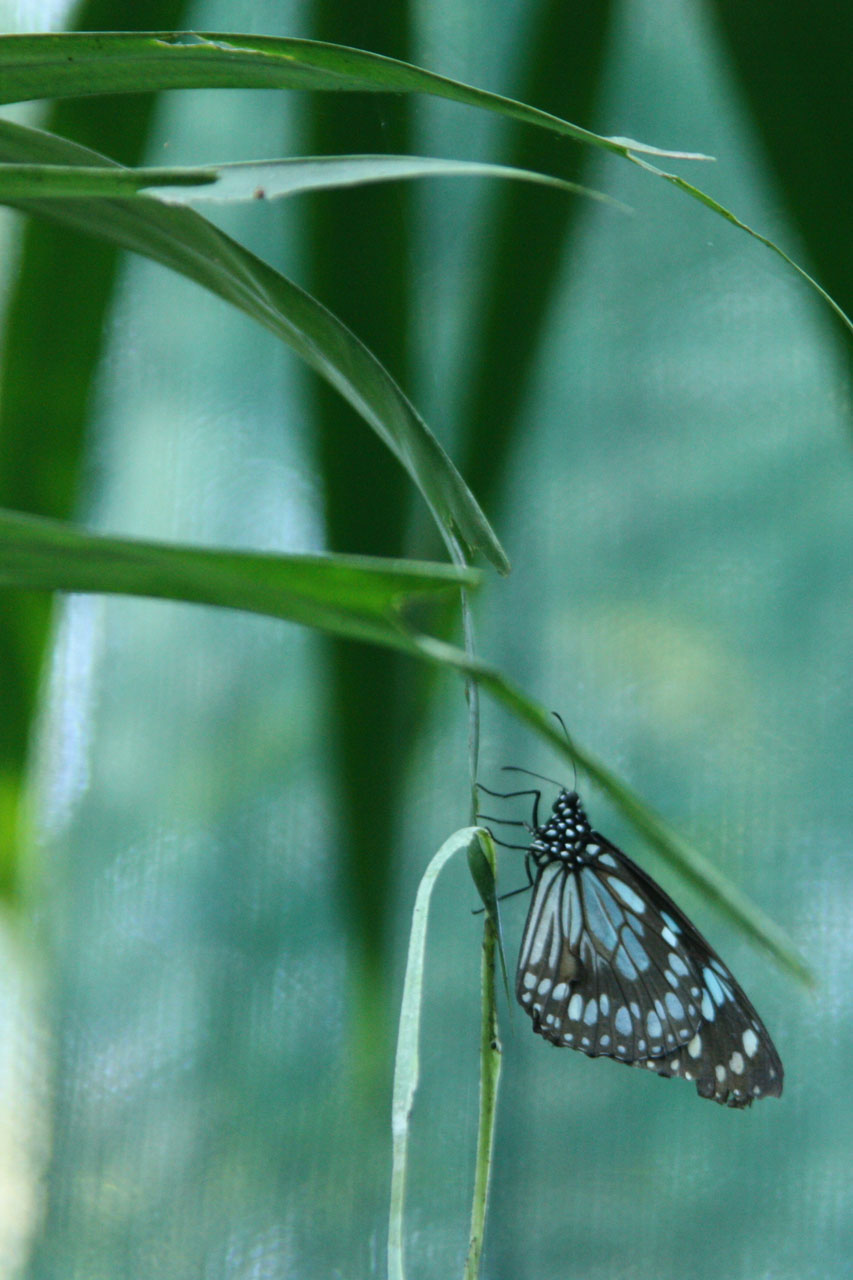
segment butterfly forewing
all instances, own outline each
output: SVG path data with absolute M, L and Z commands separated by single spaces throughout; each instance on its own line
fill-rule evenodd
M 778 1054 L 757 1014 L 727 968 L 665 892 L 618 849 L 590 828 L 576 794 L 562 791 L 548 822 L 534 831 L 530 852 L 539 869 L 522 941 L 517 974 L 517 997 L 532 1019 L 536 1031 L 555 1044 L 579 1049 L 591 1056 L 604 1056 L 694 1081 L 700 1095 L 734 1106 L 746 1106 L 756 1097 L 781 1093 L 783 1074 Z

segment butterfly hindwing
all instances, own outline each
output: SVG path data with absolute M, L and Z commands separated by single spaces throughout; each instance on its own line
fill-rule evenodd
M 782 1064 L 765 1028 L 733 976 L 682 912 L 658 885 L 611 843 L 590 829 L 576 794 L 563 791 L 548 822 L 534 831 L 530 852 L 539 867 L 521 946 L 517 975 L 517 997 L 532 1019 L 535 1030 L 551 1042 L 694 1081 L 700 1095 L 743 1108 L 756 1097 L 782 1093 Z
M 642 900 L 623 878 L 596 875 L 590 867 L 575 872 L 557 860 L 540 870 L 519 960 L 518 998 L 531 1014 L 536 1031 L 555 1043 L 577 1048 L 593 1056 L 610 1056 L 627 1062 L 662 1054 L 692 1039 L 701 1022 L 699 977 L 689 960 L 683 960 L 666 923 L 648 899 Z

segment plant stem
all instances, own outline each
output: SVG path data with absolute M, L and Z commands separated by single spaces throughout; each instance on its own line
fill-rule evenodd
M 482 1249 L 491 1169 L 498 1090 L 502 1053 L 498 1032 L 495 985 L 495 965 L 496 931 L 488 912 L 485 917 L 482 956 L 481 1066 L 479 1100 L 479 1125 L 469 1247 L 463 1280 L 478 1280 Z M 494 850 L 487 853 L 494 869 Z

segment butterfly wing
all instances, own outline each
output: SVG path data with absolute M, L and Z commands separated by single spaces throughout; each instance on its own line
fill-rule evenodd
M 586 847 L 596 853 L 585 865 L 574 869 L 559 857 L 545 863 L 537 877 L 521 947 L 517 975 L 517 995 L 539 1034 L 556 1044 L 576 1048 L 592 1056 L 605 1056 L 694 1081 L 701 1096 L 745 1107 L 756 1097 L 781 1093 L 783 1074 L 780 1059 L 764 1026 L 730 972 L 667 894 L 623 853 L 595 832 Z
M 554 1043 L 579 1049 L 591 1056 L 609 1056 L 628 1062 L 663 1054 L 692 1040 L 702 1021 L 700 979 L 690 959 L 674 948 L 676 940 L 650 898 L 640 895 L 623 874 L 599 874 L 596 863 L 575 871 L 559 860 L 544 866 L 537 880 L 520 953 L 517 980 L 517 997 L 532 1016 L 535 1030 Z
M 736 1108 L 748 1107 L 755 1098 L 781 1095 L 785 1076 L 781 1060 L 772 1040 L 749 999 L 715 951 L 667 894 L 639 867 L 611 845 L 606 852 L 618 863 L 614 875 L 626 878 L 626 882 L 649 902 L 667 926 L 667 941 L 675 940 L 674 956 L 684 958 L 699 975 L 701 993 L 699 1004 L 702 1020 L 693 1039 L 664 1054 L 637 1063 L 666 1076 L 679 1076 L 695 1083 L 699 1095 Z

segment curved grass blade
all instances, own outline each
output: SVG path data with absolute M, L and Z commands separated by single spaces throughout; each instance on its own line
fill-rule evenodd
M 245 610 L 310 626 L 343 637 L 388 646 L 410 653 L 416 652 L 415 637 L 405 624 L 404 607 L 413 598 L 476 585 L 480 578 L 478 571 L 453 566 L 355 556 L 258 554 L 110 537 L 91 533 L 58 521 L 0 510 L 0 586 L 52 591 L 109 593 L 161 598 Z
M 490 833 L 485 829 L 480 829 L 478 841 L 470 843 L 467 854 L 469 869 L 485 910 L 494 930 L 508 1005 L 511 1007 L 511 1001 L 498 899 L 496 893 L 496 860 L 494 843 Z
M 703 204 L 712 211 L 775 253 L 805 281 L 829 306 L 849 331 L 853 334 L 853 321 L 827 291 L 802 267 L 774 242 L 744 222 L 724 206 L 701 190 L 675 174 L 669 173 L 646 161 L 640 155 L 630 155 L 631 159 L 642 168 L 651 173 L 662 178 L 692 198 Z
M 408 179 L 440 177 L 480 177 L 514 179 L 582 195 L 616 206 L 619 202 L 604 194 L 543 173 L 502 165 L 428 157 L 393 155 L 302 156 L 263 162 L 248 161 L 194 167 L 129 169 L 110 167 L 0 163 L 0 200 L 90 198 L 131 198 L 142 193 L 170 204 L 192 204 L 202 202 L 242 202 L 277 199 L 305 192 Z
M 383 366 L 347 327 L 313 297 L 191 210 L 168 207 L 154 198 L 138 196 L 127 199 L 23 199 L 6 202 L 13 207 L 143 254 L 193 280 L 238 307 L 286 342 L 342 395 L 373 428 L 414 480 L 445 537 L 455 531 L 467 548 L 479 548 L 500 572 L 508 572 L 509 562 L 493 530 L 444 449 Z M 62 139 L 6 121 L 0 121 L 0 157 L 10 162 L 114 167 L 106 157 Z
M 622 156 L 675 186 L 777 253 L 827 302 L 852 332 L 853 322 L 833 299 L 775 243 L 753 231 L 734 214 L 697 187 L 642 160 L 644 156 L 691 160 L 711 159 L 701 154 L 666 150 L 628 138 L 602 136 L 520 102 L 443 77 L 416 66 L 344 46 L 304 40 L 221 33 L 75 33 L 0 37 L 0 103 L 36 98 L 193 87 L 242 87 L 361 92 L 425 93 L 489 111 Z
M 503 976 L 503 988 L 506 992 L 506 1002 L 511 1008 L 510 985 L 506 968 L 506 956 L 503 950 L 503 929 L 501 923 L 501 911 L 496 892 L 496 863 L 494 859 L 494 844 L 491 834 L 484 828 L 480 832 L 479 839 L 467 848 L 467 868 L 470 872 L 486 914 L 491 922 L 497 942 L 497 948 L 501 961 L 501 972 Z
M 500 1044 L 495 987 L 495 947 L 500 955 L 504 984 L 509 1004 L 509 987 L 494 888 L 496 858 L 493 840 L 486 830 L 476 829 L 476 840 L 468 845 L 469 866 L 479 889 L 484 869 L 488 868 L 491 889 L 486 888 L 486 897 L 492 900 L 493 911 L 487 908 L 482 947 L 481 978 L 481 1003 L 480 1074 L 477 1145 L 469 1243 L 463 1280 L 475 1280 L 479 1277 L 492 1164 L 498 1092 L 502 1060 L 502 1049 Z
M 701 160 L 710 158 L 699 154 L 662 149 L 633 140 L 604 137 L 523 103 L 441 76 L 409 63 L 341 45 L 301 39 L 258 36 L 238 33 L 156 32 L 140 34 L 114 33 L 53 33 L 0 37 L 0 104 L 38 98 L 200 87 L 291 89 L 342 92 L 426 93 L 501 114 L 625 156 L 630 151 L 670 158 Z
M 408 1161 L 409 1126 L 420 1074 L 419 1041 L 427 922 L 432 893 L 438 876 L 449 860 L 456 854 L 473 847 L 480 848 L 479 841 L 483 833 L 478 827 L 467 827 L 457 831 L 446 840 L 429 864 L 419 885 L 412 917 L 395 1061 L 392 1107 L 392 1166 L 388 1245 L 388 1273 L 390 1280 L 403 1280 L 405 1274 L 403 1217 Z M 491 1102 L 492 1130 L 496 1095 L 496 1080 Z M 484 1010 L 487 1002 L 484 988 Z

